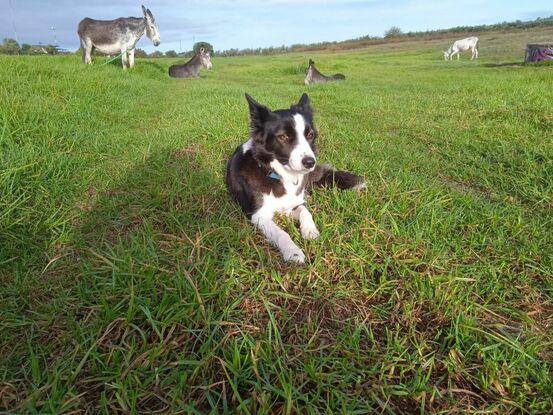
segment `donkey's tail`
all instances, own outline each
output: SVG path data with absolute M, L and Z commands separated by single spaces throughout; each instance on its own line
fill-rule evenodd
M 308 187 L 330 187 L 334 186 L 342 190 L 349 189 L 362 189 L 366 187 L 364 179 L 361 176 L 345 171 L 336 170 L 333 166 L 327 164 L 323 165 L 317 165 L 314 171 L 310 173 Z
M 344 75 L 340 73 L 333 75 L 331 78 L 335 80 L 344 80 L 346 79 Z

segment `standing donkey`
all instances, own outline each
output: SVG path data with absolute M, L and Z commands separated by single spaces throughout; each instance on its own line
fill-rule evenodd
M 78 24 L 78 33 L 81 45 L 83 61 L 87 64 L 91 64 L 91 54 L 94 48 L 106 54 L 121 54 L 123 69 L 134 67 L 134 59 L 135 45 L 145 32 L 148 38 L 152 40 L 153 44 L 157 47 L 160 43 L 160 38 L 158 26 L 152 13 L 142 5 L 143 18 L 130 17 L 126 18 L 120 18 L 113 20 L 97 20 L 89 18 L 85 18 Z
M 173 65 L 169 67 L 169 76 L 179 78 L 198 78 L 201 67 L 206 67 L 209 71 L 212 67 L 210 52 L 206 52 L 202 46 L 197 54 L 195 54 L 194 57 L 184 64 L 180 65 Z

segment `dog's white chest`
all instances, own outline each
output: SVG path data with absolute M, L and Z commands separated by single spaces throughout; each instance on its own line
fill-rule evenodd
M 304 195 L 304 190 L 302 189 L 298 192 L 300 184 L 297 185 L 284 183 L 284 186 L 286 191 L 284 195 L 277 197 L 272 193 L 263 196 L 263 204 L 262 209 L 268 212 L 289 214 L 293 209 L 305 202 Z

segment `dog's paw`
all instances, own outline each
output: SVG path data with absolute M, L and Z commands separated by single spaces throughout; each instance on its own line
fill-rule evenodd
M 301 234 L 304 239 L 311 240 L 315 239 L 320 236 L 320 233 L 314 224 L 309 224 L 311 225 L 302 226 L 300 227 L 301 233 Z
M 294 262 L 300 264 L 306 263 L 305 262 L 305 255 L 296 245 L 292 245 L 290 246 L 285 248 L 282 252 L 285 261 L 290 262 Z

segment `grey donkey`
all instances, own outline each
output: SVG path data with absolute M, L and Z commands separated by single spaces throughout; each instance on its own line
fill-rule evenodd
M 89 18 L 85 18 L 78 24 L 78 33 L 81 45 L 83 61 L 87 64 L 92 64 L 91 55 L 93 50 L 96 49 L 103 53 L 114 55 L 121 54 L 122 58 L 122 64 L 124 69 L 134 67 L 134 59 L 135 45 L 145 32 L 148 38 L 152 40 L 153 44 L 157 47 L 160 43 L 160 38 L 158 26 L 152 13 L 142 5 L 143 18 L 130 17 L 126 18 L 118 18 L 114 20 L 97 20 Z
M 174 65 L 170 66 L 169 71 L 169 76 L 179 78 L 195 78 L 199 77 L 201 67 L 206 67 L 209 71 L 212 67 L 210 52 L 206 52 L 204 48 L 202 47 L 199 52 L 194 55 L 189 61 L 184 64 L 180 65 Z
M 309 61 L 309 65 L 306 72 L 306 76 L 304 80 L 305 85 L 308 85 L 312 83 L 319 83 L 335 81 L 341 80 L 345 80 L 345 76 L 339 73 L 331 76 L 327 76 L 319 72 L 315 67 L 315 62 L 310 59 Z

